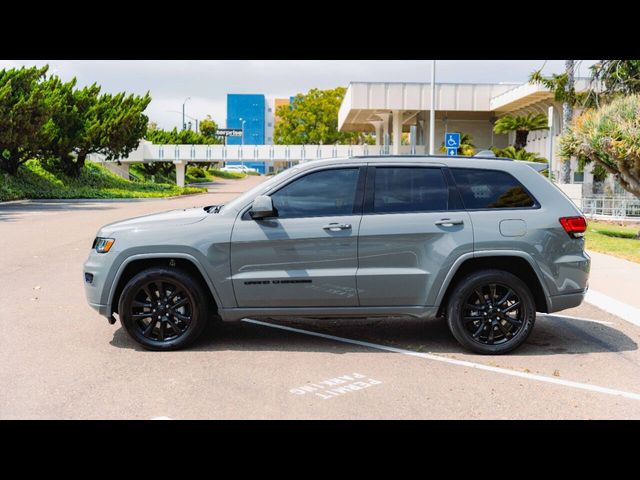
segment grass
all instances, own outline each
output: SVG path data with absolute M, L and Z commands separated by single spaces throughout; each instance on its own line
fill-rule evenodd
M 205 192 L 207 189 L 188 187 L 183 188 L 172 184 L 162 184 L 146 182 L 133 182 L 122 178 L 101 166 L 88 162 L 78 178 L 67 177 L 63 174 L 47 170 L 37 160 L 30 160 L 20 167 L 18 174 L 14 177 L 0 172 L 0 201 L 4 201 L 24 199 L 70 199 L 79 198 L 94 199 L 117 198 L 151 198 L 166 197 Z
M 592 221 L 588 221 L 588 228 L 586 234 L 586 248 L 598 252 L 607 254 L 635 262 L 640 263 L 640 240 L 635 238 L 640 230 L 640 225 L 631 226 L 622 226 L 611 223 Z

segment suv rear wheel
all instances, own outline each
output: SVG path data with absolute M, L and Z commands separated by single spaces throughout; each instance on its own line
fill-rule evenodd
M 120 298 L 119 307 L 119 315 L 122 324 L 131 337 L 145 348 L 152 350 L 175 350 L 185 347 L 196 339 L 203 330 L 210 314 L 209 299 L 200 283 L 181 270 L 157 267 L 144 270 L 133 277 L 126 285 Z
M 511 273 L 499 270 L 482 270 L 471 274 L 456 285 L 447 306 L 447 320 L 449 328 L 457 341 L 467 348 L 481 354 L 502 354 L 513 350 L 525 342 L 535 324 L 536 312 L 533 296 L 524 282 Z

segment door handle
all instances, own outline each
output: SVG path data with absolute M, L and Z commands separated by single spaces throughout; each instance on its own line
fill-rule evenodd
M 464 221 L 461 219 L 453 219 L 445 218 L 435 222 L 435 225 L 446 227 L 450 227 L 456 225 L 463 225 Z
M 331 223 L 329 224 L 324 226 L 323 229 L 335 232 L 343 230 L 349 230 L 352 228 L 351 224 L 345 224 Z

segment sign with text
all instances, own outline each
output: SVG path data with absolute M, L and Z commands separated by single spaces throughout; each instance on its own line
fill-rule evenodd
M 217 136 L 232 137 L 241 137 L 242 135 L 242 129 L 228 128 L 219 128 L 215 131 Z

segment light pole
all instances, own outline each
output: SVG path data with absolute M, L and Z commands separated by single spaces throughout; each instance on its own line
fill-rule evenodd
M 241 123 L 242 134 L 241 141 L 241 146 L 244 146 L 244 138 L 245 126 L 246 120 L 243 120 L 240 116 L 239 120 Z M 241 156 L 241 165 L 244 166 L 244 159 L 242 153 Z M 242 148 L 241 151 L 243 150 Z
M 435 75 L 436 61 L 434 60 L 432 61 L 431 84 L 431 103 L 429 133 L 429 154 L 434 156 L 435 150 L 434 146 L 435 140 Z
M 184 101 L 182 105 L 182 130 L 184 130 L 186 129 L 185 118 L 185 105 L 188 100 L 190 100 L 190 97 L 187 97 Z
M 195 130 L 197 134 L 198 132 L 198 127 L 199 121 L 198 119 L 185 114 L 183 110 L 182 114 L 183 116 L 183 126 L 184 124 L 185 118 L 187 118 L 194 121 L 195 123 Z M 168 110 L 167 112 L 180 114 L 182 112 L 178 111 Z

